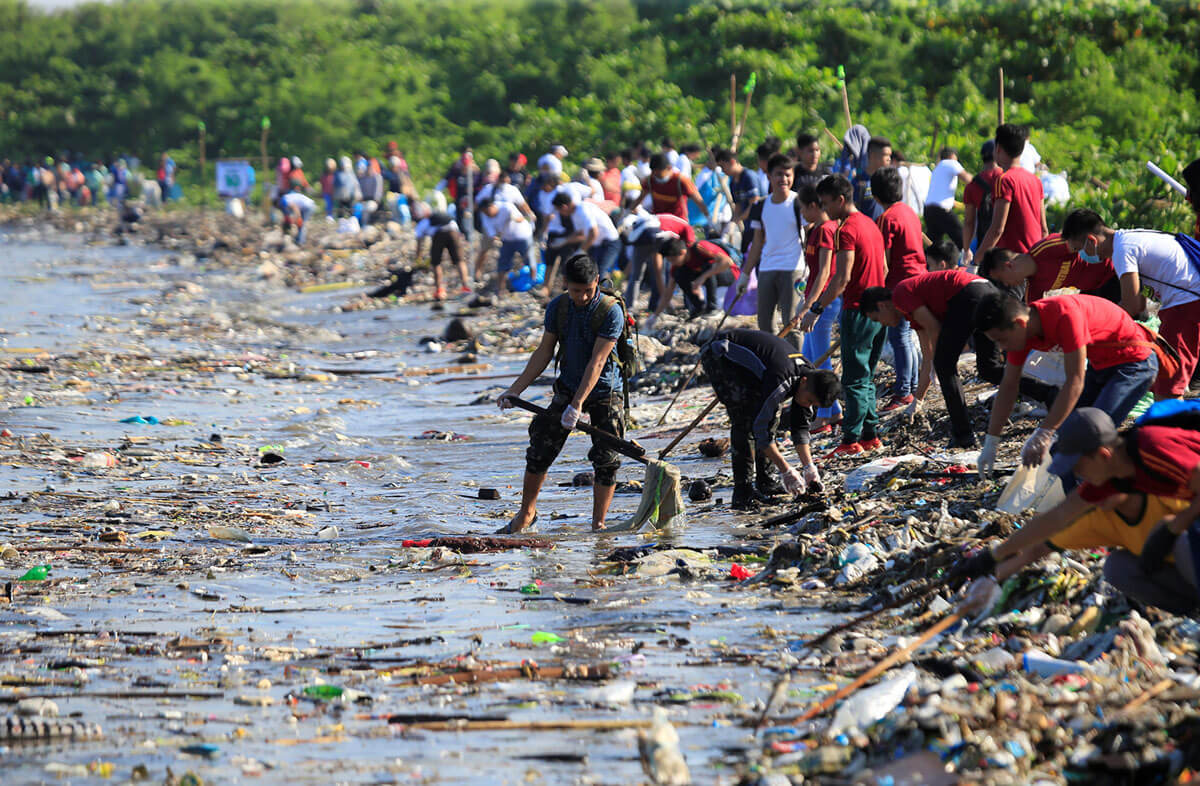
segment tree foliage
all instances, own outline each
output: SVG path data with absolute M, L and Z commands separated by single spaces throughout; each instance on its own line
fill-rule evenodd
M 944 0 L 787 1 L 659 0 L 142 0 L 88 4 L 51 13 L 34 10 L 23 0 L 0 0 L 0 150 L 9 155 L 41 155 L 71 149 L 92 157 L 130 151 L 146 159 L 169 149 L 185 169 L 195 161 L 197 124 L 206 123 L 209 157 L 258 155 L 261 117 L 271 117 L 271 155 L 298 154 L 310 160 L 357 149 L 376 152 L 391 138 L 405 151 L 419 183 L 433 183 L 463 141 L 492 157 L 519 150 L 534 156 L 556 141 L 583 155 L 668 135 L 680 142 L 725 143 L 729 137 L 729 76 L 759 75 L 745 136 L 751 145 L 770 133 L 789 140 L 799 129 L 845 131 L 836 68 L 845 66 L 853 119 L 888 137 L 912 160 L 927 160 L 936 143 L 958 145 L 969 167 L 997 121 L 998 68 L 1004 67 L 1007 119 L 1031 124 L 1036 144 L 1053 169 L 1068 171 L 1079 198 L 1119 221 L 1146 217 L 1146 199 L 1162 190 L 1143 170 L 1148 158 L 1175 172 L 1194 155 L 1200 116 L 1200 4 L 1178 0 L 1156 3 L 1133 0 Z

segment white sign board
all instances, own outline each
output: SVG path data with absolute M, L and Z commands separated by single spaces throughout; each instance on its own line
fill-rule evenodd
M 248 196 L 256 181 L 254 168 L 249 162 L 242 160 L 226 160 L 216 162 L 216 181 L 218 195 L 227 198 L 244 198 Z

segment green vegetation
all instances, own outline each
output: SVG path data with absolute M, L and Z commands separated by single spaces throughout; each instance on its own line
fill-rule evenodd
M 931 0 L 834 2 L 637 2 L 633 0 L 319 0 L 130 0 L 46 14 L 32 10 L 23 0 L 0 0 L 0 152 L 21 155 L 69 149 L 96 155 L 130 151 L 149 161 L 168 148 L 185 172 L 196 169 L 198 122 L 207 125 L 208 157 L 258 156 L 261 117 L 271 117 L 271 155 L 300 154 L 314 173 L 324 156 L 359 149 L 377 151 L 391 138 L 404 149 L 419 185 L 432 185 L 465 140 L 483 157 L 522 150 L 532 157 L 559 140 L 577 156 L 668 134 L 678 142 L 728 143 L 730 76 L 759 75 L 743 150 L 772 133 L 788 141 L 800 129 L 845 131 L 836 68 L 844 63 L 854 120 L 886 135 L 912 160 L 929 159 L 936 127 L 939 144 L 959 145 L 968 168 L 976 166 L 978 145 L 996 125 L 997 67 L 1004 67 L 1007 119 L 1032 125 L 1035 143 L 1053 169 L 1069 171 L 1075 203 L 1092 205 L 1123 225 L 1186 226 L 1186 210 L 1145 172 L 1147 158 L 1176 173 L 1195 154 L 1200 117 L 1200 2 Z

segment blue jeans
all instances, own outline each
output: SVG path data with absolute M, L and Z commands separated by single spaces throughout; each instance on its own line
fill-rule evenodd
M 903 320 L 899 326 L 887 328 L 887 336 L 893 351 L 896 381 L 892 394 L 897 397 L 903 397 L 914 393 L 918 386 L 919 366 L 919 354 L 916 348 L 912 329 L 908 320 Z
M 828 352 L 832 342 L 832 332 L 839 319 L 842 308 L 842 299 L 839 297 L 823 310 L 813 327 L 812 331 L 805 335 L 802 350 L 803 357 L 812 364 L 821 359 Z M 842 410 L 839 401 L 831 407 L 817 408 L 816 417 L 828 419 L 839 416 Z M 833 366 L 831 358 L 826 358 L 819 368 L 832 370 Z
M 506 240 L 501 242 L 498 258 L 497 267 L 498 272 L 507 273 L 513 269 L 513 258 L 520 253 L 526 263 L 532 262 L 532 242 L 529 238 L 523 240 Z
M 602 280 L 615 268 L 621 249 L 620 239 L 604 240 L 588 249 L 588 253 L 598 269 L 599 275 Z
M 1110 415 L 1117 429 L 1149 390 L 1157 376 L 1159 365 L 1157 356 L 1152 352 L 1146 359 L 1122 364 L 1101 370 L 1096 370 L 1089 367 L 1086 373 L 1084 388 L 1078 400 L 1077 407 L 1091 406 L 1102 410 Z

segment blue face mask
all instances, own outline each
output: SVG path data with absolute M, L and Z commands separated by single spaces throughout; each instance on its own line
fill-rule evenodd
M 1097 253 L 1088 253 L 1085 249 L 1081 249 L 1079 253 L 1080 258 L 1087 264 L 1099 264 L 1101 260 Z

